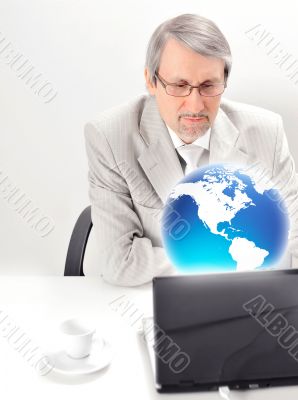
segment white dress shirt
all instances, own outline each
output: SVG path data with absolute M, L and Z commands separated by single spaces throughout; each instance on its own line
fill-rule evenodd
M 166 125 L 170 135 L 171 139 L 176 150 L 184 160 L 187 164 L 185 170 L 185 174 L 189 173 L 194 169 L 194 165 L 189 165 L 186 158 L 183 157 L 181 149 L 185 146 L 185 147 L 189 146 L 193 147 L 194 146 L 198 146 L 198 158 L 199 156 L 198 164 L 195 166 L 197 167 L 208 163 L 210 143 L 211 128 L 208 129 L 204 135 L 199 137 L 195 141 L 190 144 L 187 144 L 181 140 L 177 134 L 167 125 Z
M 195 140 L 192 144 L 202 147 L 207 150 L 209 151 L 210 145 L 210 138 L 211 128 L 209 128 L 203 136 L 201 136 Z M 173 142 L 175 149 L 180 146 L 185 145 L 185 141 L 184 143 L 175 132 L 167 125 L 166 125 L 169 132 L 171 138 Z

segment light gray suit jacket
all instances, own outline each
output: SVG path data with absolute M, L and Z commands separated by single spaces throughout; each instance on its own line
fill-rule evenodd
M 161 211 L 172 188 L 184 176 L 181 165 L 167 129 L 159 113 L 155 97 L 143 95 L 125 104 L 111 109 L 101 114 L 85 126 L 86 147 L 89 166 L 89 192 L 92 208 L 92 217 L 100 258 L 99 262 L 103 278 L 110 283 L 127 286 L 139 285 L 149 281 L 155 276 L 174 272 L 162 246 L 161 233 Z M 294 220 L 290 240 L 292 253 L 297 248 L 298 224 L 296 218 L 298 207 L 298 184 L 293 160 L 289 152 L 286 138 L 279 115 L 261 108 L 222 99 L 220 107 L 211 131 L 209 163 L 228 161 L 248 165 L 258 161 L 271 177 L 279 182 L 281 192 L 290 208 Z

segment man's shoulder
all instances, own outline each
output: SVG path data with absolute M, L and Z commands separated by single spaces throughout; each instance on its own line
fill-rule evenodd
M 275 124 L 281 118 L 279 114 L 264 108 L 257 106 L 240 102 L 233 101 L 225 98 L 223 98 L 221 102 L 220 107 L 221 111 L 236 125 L 243 124 L 248 124 L 255 123 L 259 125 L 264 124 Z
M 110 130 L 115 131 L 115 127 L 117 126 L 121 128 L 121 126 L 128 128 L 133 128 L 138 126 L 142 113 L 146 103 L 149 99 L 149 95 L 144 94 L 133 98 L 126 102 L 120 104 L 116 106 L 111 107 L 99 113 L 91 120 L 87 123 L 91 123 L 99 129 L 105 131 L 107 134 Z

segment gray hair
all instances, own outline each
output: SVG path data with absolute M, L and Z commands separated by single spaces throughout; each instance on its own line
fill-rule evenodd
M 154 75 L 158 70 L 162 53 L 166 43 L 169 38 L 173 38 L 196 52 L 204 56 L 211 56 L 221 59 L 225 62 L 224 75 L 226 81 L 231 70 L 232 60 L 230 47 L 226 39 L 215 23 L 208 19 L 194 14 L 183 14 L 164 22 L 158 26 L 152 35 L 148 44 L 146 56 L 146 67 L 148 67 L 151 82 L 156 85 L 156 79 Z

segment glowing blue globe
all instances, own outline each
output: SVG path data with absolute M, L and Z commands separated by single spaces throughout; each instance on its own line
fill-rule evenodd
M 216 164 L 205 166 L 185 176 L 173 189 L 168 198 L 161 221 L 163 245 L 171 262 L 182 273 L 199 273 L 250 270 L 272 268 L 280 260 L 287 246 L 289 226 L 289 220 L 286 208 L 277 190 L 273 188 L 265 189 L 245 171 L 229 164 Z

